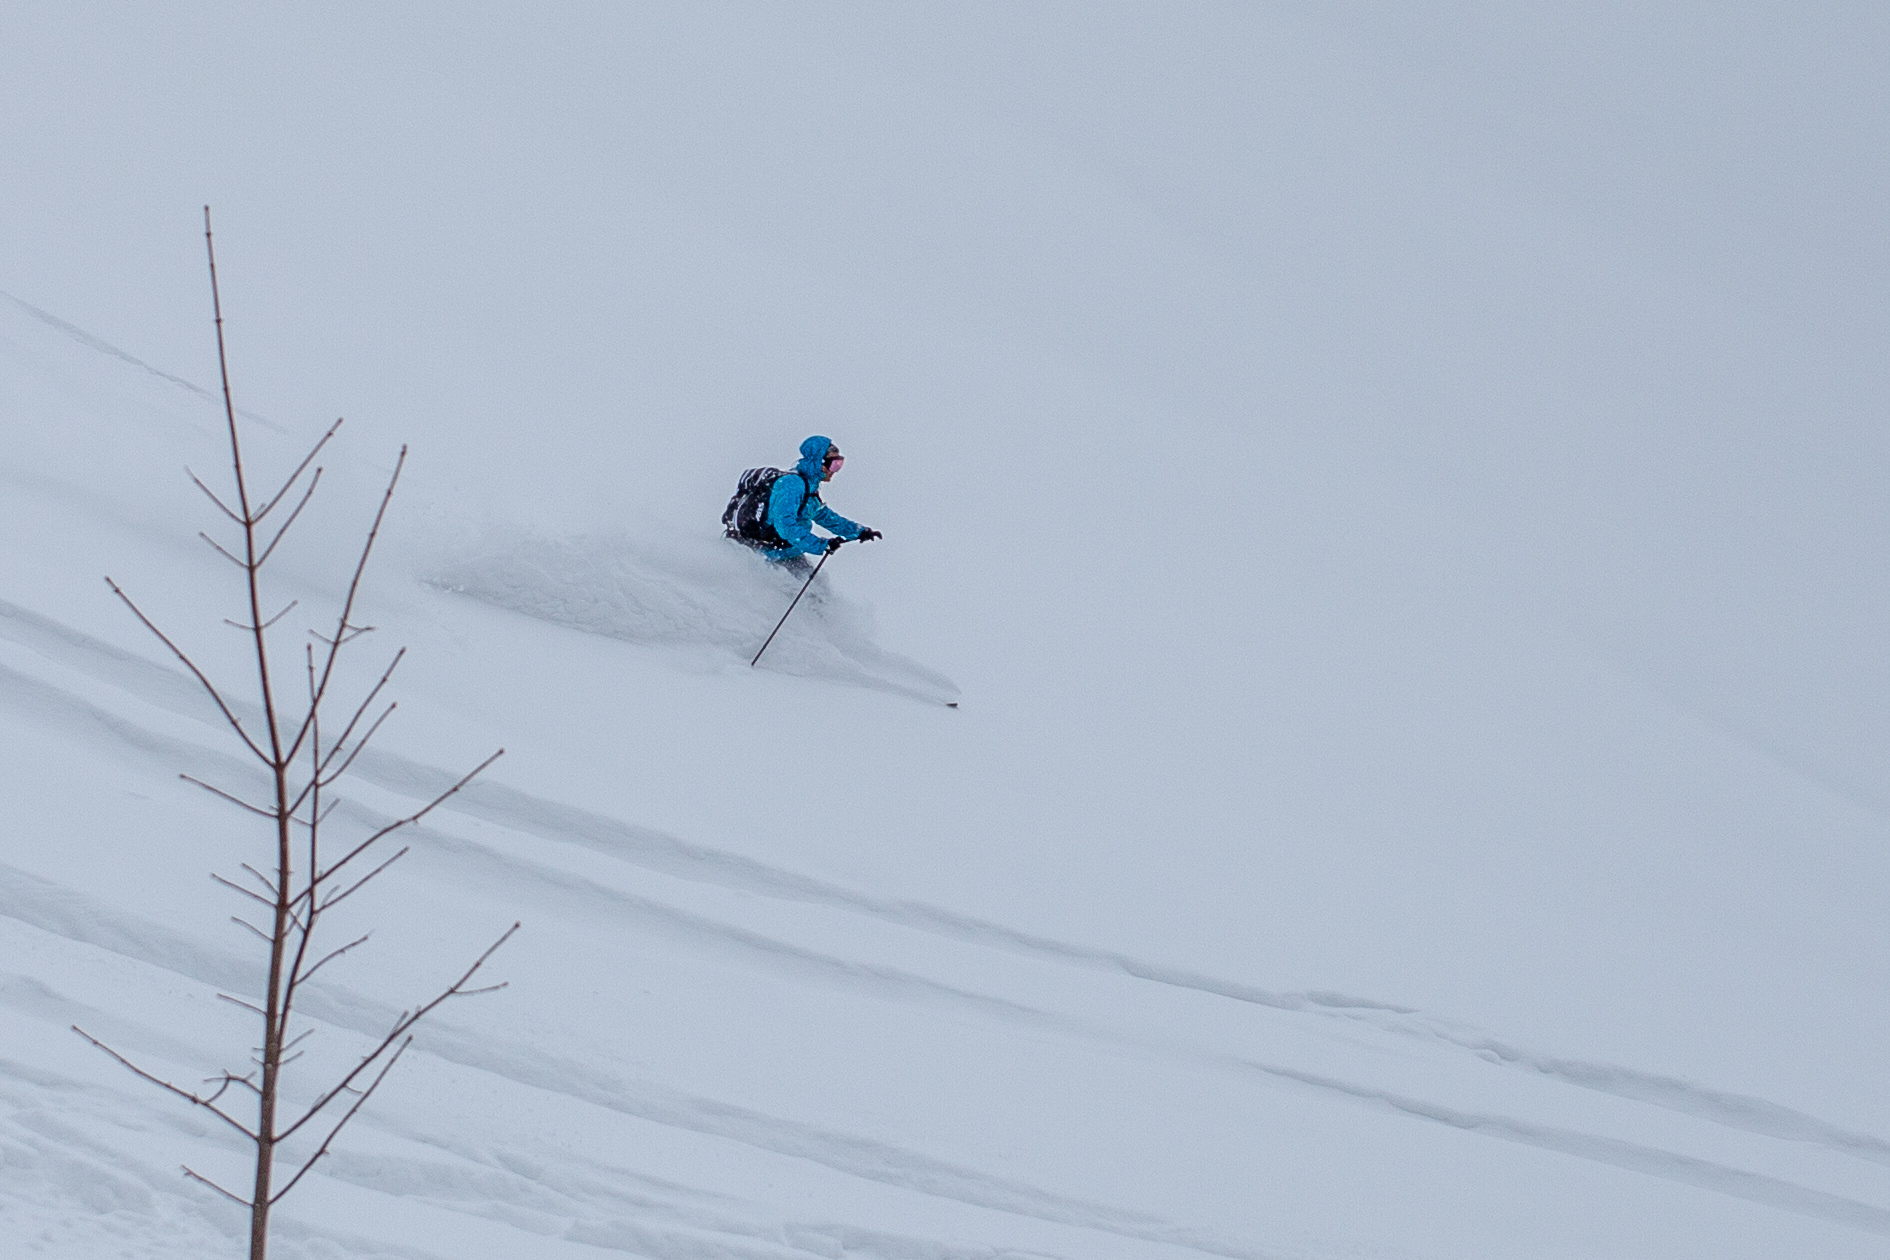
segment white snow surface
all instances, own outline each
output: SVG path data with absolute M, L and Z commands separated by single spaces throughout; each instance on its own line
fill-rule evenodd
M 430 576 L 433 585 L 553 623 L 640 644 L 669 647 L 704 664 L 745 664 L 798 675 L 839 681 L 947 705 L 957 704 L 958 688 L 949 679 L 874 643 L 872 610 L 836 593 L 825 574 L 794 574 L 723 538 L 644 539 L 620 536 L 527 538 L 492 544 Z
M 404 644 L 398 714 L 355 768 L 334 826 L 349 835 L 410 812 L 498 746 L 507 755 L 411 834 L 412 849 L 333 928 L 374 934 L 309 993 L 313 1038 L 287 1089 L 304 1100 L 406 1005 L 435 991 L 515 919 L 525 926 L 490 966 L 503 991 L 449 1004 L 279 1216 L 274 1254 L 293 1259 L 1442 1260 L 1880 1257 L 1890 1250 L 1889 588 L 1886 582 L 1890 28 L 1879 5 L 1655 4 L 377 6 L 372 8 L 13 6 L 0 50 L 0 973 L 0 1256 L 183 1258 L 244 1254 L 245 1217 L 179 1168 L 241 1184 L 242 1145 L 79 1040 L 75 1023 L 180 1082 L 243 1062 L 263 959 L 211 875 L 266 856 L 266 836 L 180 774 L 247 791 L 258 777 L 199 689 L 98 580 L 110 573 L 221 680 L 245 678 L 234 571 L 195 537 L 219 519 L 181 470 L 227 484 L 198 214 L 215 204 L 233 383 L 258 481 L 270 482 L 340 413 L 320 496 L 271 568 L 285 659 L 333 607 L 400 444 L 412 454 L 366 589 L 357 690 Z M 746 663 L 796 587 L 718 537 L 717 516 L 742 467 L 787 463 L 808 432 L 833 435 L 850 457 L 827 500 L 887 537 L 839 552 L 758 669 Z

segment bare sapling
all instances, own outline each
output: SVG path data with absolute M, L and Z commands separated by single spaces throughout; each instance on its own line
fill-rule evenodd
M 199 682 L 230 729 L 265 772 L 267 800 L 247 800 L 239 785 L 223 786 L 180 776 L 258 819 L 273 845 L 273 861 L 243 864 L 240 879 L 213 874 L 214 881 L 249 902 L 250 917 L 232 916 L 268 950 L 267 982 L 261 995 L 217 995 L 260 1019 L 261 1037 L 245 1071 L 222 1070 L 193 1089 L 162 1079 L 78 1027 L 77 1032 L 141 1078 L 213 1114 L 254 1146 L 254 1181 L 240 1193 L 186 1166 L 183 1174 L 250 1210 L 250 1260 L 266 1260 L 271 1210 L 321 1161 L 412 1043 L 414 1026 L 447 1001 L 505 987 L 472 983 L 491 956 L 520 926 L 514 922 L 451 983 L 428 1000 L 402 1012 L 353 1065 L 300 1104 L 285 1105 L 283 1076 L 314 1029 L 297 1016 L 297 998 L 322 970 L 366 942 L 364 935 L 335 944 L 321 931 L 325 916 L 408 853 L 406 846 L 383 857 L 389 838 L 421 821 L 503 755 L 500 749 L 414 812 L 325 850 L 326 824 L 338 800 L 332 791 L 396 708 L 382 698 L 406 651 L 398 650 L 356 704 L 338 702 L 337 665 L 345 650 L 375 629 L 354 620 L 362 581 L 407 455 L 402 449 L 356 561 L 340 610 L 327 631 L 310 630 L 301 645 L 306 684 L 285 688 L 270 634 L 296 604 L 265 614 L 262 571 L 315 493 L 323 472 L 315 461 L 342 424 L 337 419 L 272 496 L 255 497 L 244 458 L 230 386 L 208 206 L 204 221 L 234 496 L 219 496 L 192 472 L 190 477 L 233 527 L 228 546 L 205 533 L 200 536 L 244 576 L 244 619 L 226 621 L 251 641 L 254 708 L 231 699 L 237 693 L 214 680 L 108 576 L 109 588 Z M 291 703 L 286 692 L 305 691 Z

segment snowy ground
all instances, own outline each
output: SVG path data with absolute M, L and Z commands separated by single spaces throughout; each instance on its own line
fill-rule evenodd
M 243 1151 L 77 1039 L 76 1023 L 181 1080 L 241 1060 L 260 963 L 210 874 L 253 859 L 262 840 L 179 773 L 242 785 L 250 774 L 201 694 L 98 581 L 109 572 L 226 677 L 242 671 L 231 571 L 193 536 L 215 518 L 181 473 L 222 469 L 193 211 L 217 202 L 236 385 L 260 468 L 283 469 L 337 412 L 351 416 L 272 595 L 327 608 L 400 442 L 415 450 L 366 599 L 376 653 L 407 644 L 397 720 L 356 770 L 342 825 L 399 817 L 500 745 L 507 756 L 430 819 L 349 921 L 375 937 L 312 994 L 316 1036 L 297 1095 L 519 919 L 493 970 L 508 989 L 446 1007 L 278 1224 L 283 1257 L 1013 1260 L 1869 1257 L 1890 1250 L 1890 942 L 1880 891 L 1890 883 L 1882 336 L 1882 22 L 1865 9 L 1710 20 L 1680 4 L 1588 12 L 1464 4 L 1421 22 L 1396 7 L 993 10 L 696 6 L 565 10 L 542 27 L 495 11 L 446 36 L 415 9 L 349 19 L 26 14 L 0 66 L 14 166 L 0 328 L 0 1255 L 178 1258 L 241 1253 L 242 1215 L 177 1170 L 239 1178 Z M 746 663 L 794 588 L 714 536 L 734 475 L 817 430 L 849 451 L 830 501 L 888 537 L 841 553 L 758 670 Z

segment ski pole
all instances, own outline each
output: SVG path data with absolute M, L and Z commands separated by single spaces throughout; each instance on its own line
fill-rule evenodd
M 751 661 L 751 667 L 754 667 L 783 625 L 824 565 L 826 559 L 833 554 L 833 550 L 827 550 L 823 554 L 801 590 Z

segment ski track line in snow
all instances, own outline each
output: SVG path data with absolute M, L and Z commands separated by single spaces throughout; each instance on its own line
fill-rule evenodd
M 1712 1089 L 1684 1079 L 1607 1064 L 1560 1058 L 1521 1048 L 1472 1029 L 1455 1029 L 1412 1008 L 1329 992 L 1283 993 L 1149 962 L 1116 952 L 1041 937 L 918 902 L 881 898 L 491 782 L 475 781 L 442 807 L 554 842 L 568 843 L 669 876 L 862 915 L 915 931 L 1286 1011 L 1354 1020 L 1388 1031 L 1458 1047 L 1486 1061 L 1758 1135 L 1816 1145 L 1890 1167 L 1890 1141 L 1848 1129 L 1764 1099 Z M 194 679 L 0 599 L 0 634 L 171 712 L 221 725 Z M 56 687 L 0 666 L 0 694 L 50 720 L 56 708 L 76 709 L 144 752 L 170 749 L 181 767 L 213 753 L 160 736 Z M 458 779 L 451 773 L 370 747 L 353 768 L 365 781 L 412 798 L 429 799 Z
M 469 1170 L 417 1159 L 334 1151 L 323 1164 L 322 1175 L 382 1194 L 418 1199 L 439 1208 L 480 1216 L 520 1229 L 634 1254 L 710 1260 L 791 1260 L 808 1255 L 857 1254 L 865 1260 L 1060 1260 L 1050 1255 L 901 1235 L 840 1223 L 771 1222 L 755 1219 L 767 1210 L 726 1196 L 620 1170 L 609 1170 L 618 1181 L 632 1181 L 641 1192 L 627 1192 L 596 1175 L 559 1175 L 535 1159 L 473 1150 L 374 1112 L 361 1118 L 371 1127 L 442 1151 L 475 1166 Z M 90 1212 L 129 1210 L 148 1216 L 157 1213 L 155 1197 L 192 1191 L 188 1183 L 159 1173 L 99 1143 L 43 1109 L 43 1101 L 7 1089 L 6 1081 L 17 1081 L 70 1098 L 92 1097 L 92 1111 L 122 1124 L 125 1096 L 24 1064 L 0 1059 L 0 1103 L 10 1104 L 10 1116 L 0 1120 L 0 1178 L 6 1171 L 5 1143 L 29 1148 L 40 1179 L 67 1187 Z M 119 1026 L 118 1042 L 185 1063 L 201 1057 L 202 1050 L 64 996 L 28 976 L 0 976 L 0 1003 L 55 1025 Z M 233 1150 L 243 1144 L 221 1126 L 198 1122 L 190 1109 L 157 1110 L 141 1099 L 131 1100 L 157 1124 Z M 197 1215 L 220 1206 L 219 1199 L 185 1193 Z M 631 1220 L 627 1213 L 661 1217 L 666 1226 Z M 616 1213 L 600 1219 L 594 1211 L 601 1203 Z M 724 1234 L 755 1240 L 731 1245 Z M 90 1167 L 97 1163 L 119 1166 L 117 1172 Z M 317 1230 L 311 1236 L 340 1237 Z
M 1065 1196 L 874 1140 L 772 1116 L 749 1108 L 671 1090 L 651 1082 L 628 1082 L 578 1061 L 561 1059 L 436 1020 L 418 1030 L 416 1048 L 448 1062 L 657 1124 L 707 1134 L 780 1155 L 810 1160 L 839 1172 L 899 1188 L 993 1210 L 1241 1260 L 1270 1260 L 1270 1253 L 1173 1224 L 1160 1218 Z M 260 973 L 224 953 L 192 944 L 174 932 L 0 863 L 0 914 L 81 944 L 91 945 L 240 996 L 256 997 Z M 328 984 L 314 984 L 300 993 L 303 1017 L 370 1037 L 378 1036 L 399 1014 L 394 1009 Z
M 733 1200 L 672 1184 L 661 1190 L 626 1191 L 595 1176 L 563 1174 L 539 1161 L 515 1159 L 516 1169 L 481 1153 L 453 1149 L 434 1139 L 401 1133 L 412 1140 L 439 1146 L 471 1167 L 418 1159 L 333 1152 L 324 1165 L 325 1176 L 373 1191 L 422 1201 L 439 1208 L 502 1222 L 514 1228 L 607 1249 L 682 1260 L 805 1260 L 806 1256 L 856 1256 L 864 1260 L 1062 1260 L 1046 1253 L 901 1235 L 854 1225 L 759 1219 L 761 1208 L 742 1216 Z M 624 1172 L 621 1177 L 644 1187 L 658 1185 L 653 1180 Z
M 139 1220 L 135 1236 L 148 1239 L 154 1227 L 175 1244 L 165 1255 L 233 1254 L 247 1235 L 248 1221 L 242 1210 L 183 1177 L 175 1166 L 155 1167 L 76 1128 L 69 1118 L 75 1111 L 102 1128 L 168 1128 L 235 1147 L 241 1142 L 220 1125 L 192 1126 L 193 1113 L 161 1105 L 160 1095 L 133 1095 L 110 1090 L 15 1061 L 0 1059 L 0 1180 L 14 1190 L 12 1202 L 48 1210 L 61 1234 L 44 1240 L 72 1244 L 80 1234 L 114 1240 L 95 1254 L 133 1255 L 123 1247 L 133 1234 L 115 1219 L 124 1213 Z M 451 1260 L 447 1255 L 369 1239 L 294 1216 L 292 1204 L 273 1217 L 275 1235 L 285 1242 L 319 1241 L 341 1247 L 340 1254 L 383 1257 L 393 1260 Z M 64 1104 L 57 1113 L 47 1110 L 44 1099 L 6 1087 L 15 1080 L 58 1093 Z M 70 1015 L 91 1011 L 82 1004 L 52 995 Z M 8 1146 L 27 1153 L 30 1163 L 14 1163 Z
M 569 843 L 673 877 L 859 914 L 922 933 L 1279 1010 L 1361 1022 L 1380 1030 L 1466 1050 L 1484 1061 L 1766 1137 L 1817 1145 L 1890 1167 L 1890 1141 L 1848 1129 L 1762 1098 L 1713 1089 L 1684 1079 L 1613 1065 L 1551 1056 L 1517 1046 L 1473 1029 L 1457 1029 L 1413 1009 L 1328 991 L 1279 992 L 1148 961 L 1113 951 L 1042 937 L 917 902 L 876 897 L 738 855 L 698 845 L 582 809 L 548 801 L 504 785 L 476 781 L 444 808 L 555 842 Z M 452 776 L 383 753 L 384 762 L 368 766 L 365 755 L 356 767 L 380 786 L 410 797 L 427 798 L 453 783 Z
M 1047 1032 L 1194 1060 L 1202 1064 L 1299 1083 L 1453 1127 L 1640 1172 L 1889 1236 L 1890 1211 L 1778 1179 L 1647 1146 L 1501 1116 L 1473 1113 L 1279 1064 L 1160 1045 L 994 997 L 969 992 L 898 969 L 848 961 L 789 944 L 503 854 L 479 842 L 432 833 L 426 839 L 444 845 L 462 862 L 472 858 L 488 865 L 495 882 L 516 884 L 520 874 L 596 903 L 583 907 L 607 919 L 621 918 L 625 909 L 691 935 L 690 944 L 733 944 L 762 953 L 773 964 L 785 962 L 856 988 L 862 979 L 895 999 L 929 998 L 972 1007 L 980 1014 L 1035 1025 Z M 381 817 L 372 814 L 363 821 L 378 823 Z
M 220 408 L 223 404 L 222 396 L 189 380 L 153 366 L 95 335 L 9 293 L 0 290 L 0 296 L 34 318 L 89 349 L 120 361 L 172 386 L 179 387 Z M 285 434 L 286 430 L 261 416 L 239 407 L 235 414 L 276 433 Z
M 1459 1047 L 1484 1060 L 1767 1137 L 1817 1145 L 1890 1167 L 1890 1141 L 1854 1131 L 1761 1098 L 1712 1089 L 1683 1079 L 1614 1065 L 1554 1057 L 1513 1045 L 1473 1029 L 1457 1029 L 1409 1008 L 1331 992 L 1282 993 L 1137 959 L 1121 953 L 1045 938 L 917 902 L 877 897 L 487 781 L 476 781 L 442 807 L 556 842 L 569 843 L 670 876 L 865 915 L 908 929 L 1276 1009 L 1355 1020 L 1383 1030 Z M 172 712 L 221 725 L 199 685 L 188 677 L 7 601 L 0 600 L 0 634 Z M 371 748 L 354 765 L 363 779 L 402 794 L 428 800 L 458 779 L 451 773 Z M 148 731 L 98 710 L 111 730 L 142 748 L 155 748 Z M 73 703 L 94 707 L 47 684 L 39 684 Z
M 447 1061 L 644 1120 L 717 1136 L 905 1189 L 1020 1215 L 1246 1260 L 1263 1255 L 1258 1251 L 1146 1216 L 1051 1193 L 877 1141 L 812 1126 L 645 1082 L 631 1084 L 575 1061 L 561 1060 L 440 1021 L 425 1028 L 420 1048 Z M 1789 1182 L 1638 1144 L 1505 1117 L 1469 1112 L 1287 1066 L 1235 1057 L 1197 1054 L 1190 1056 L 1236 1070 L 1299 1084 L 1454 1128 L 1639 1172 L 1890 1237 L 1890 1211 Z M 208 976 L 233 976 L 240 968 L 208 949 L 180 947 L 176 934 L 88 903 L 91 899 L 0 864 L 0 913 L 209 983 Z M 569 891 L 587 891 L 662 914 L 670 923 L 707 931 L 800 965 L 977 1006 L 981 1011 L 1096 1038 L 1097 1032 L 1071 1020 L 945 986 L 903 972 L 833 959 L 557 872 L 543 872 Z M 302 1005 L 306 1017 L 372 1036 L 393 1017 L 394 1011 L 328 984 L 307 989 Z M 542 872 L 490 851 L 485 856 L 501 875 Z M 57 890 L 49 914 L 21 902 L 20 891 Z M 125 947 L 140 942 L 155 943 L 163 961 Z M 485 848 L 474 841 L 453 840 L 454 850 Z M 212 963 L 204 975 L 189 969 L 204 961 Z
M 1234 1056 L 1183 1050 L 1092 1027 L 1084 1022 L 947 986 L 908 972 L 833 958 L 568 875 L 510 858 L 478 842 L 435 835 L 428 838 L 447 841 L 462 861 L 478 848 L 499 881 L 525 873 L 542 881 L 555 880 L 566 891 L 602 898 L 616 904 L 595 908 L 611 919 L 621 916 L 621 907 L 698 933 L 705 933 L 851 981 L 868 979 L 899 997 L 926 996 L 972 1005 L 981 1013 L 1040 1026 L 1045 1031 L 1197 1060 L 1201 1063 L 1309 1086 L 1459 1129 L 1643 1173 L 1890 1237 L 1890 1211 L 1790 1182 L 1635 1143 L 1500 1116 L 1469 1112 L 1291 1067 Z
M 131 1255 L 132 1230 L 126 1228 L 127 1217 L 140 1222 L 135 1235 L 147 1240 L 154 1234 L 176 1247 L 175 1255 L 216 1254 L 234 1248 L 241 1234 L 209 1190 L 198 1191 L 174 1169 L 157 1169 L 77 1128 L 63 1112 L 50 1109 L 43 1098 L 0 1087 L 0 1184 L 9 1192 L 0 1201 L 11 1242 L 27 1243 L 19 1216 L 27 1216 L 40 1241 L 76 1241 L 75 1235 L 93 1243 L 95 1254 Z M 0 1059 L 0 1081 L 26 1080 L 43 1089 L 55 1089 L 67 1101 L 88 1087 Z M 125 1106 L 122 1099 L 113 1101 L 122 1116 Z

